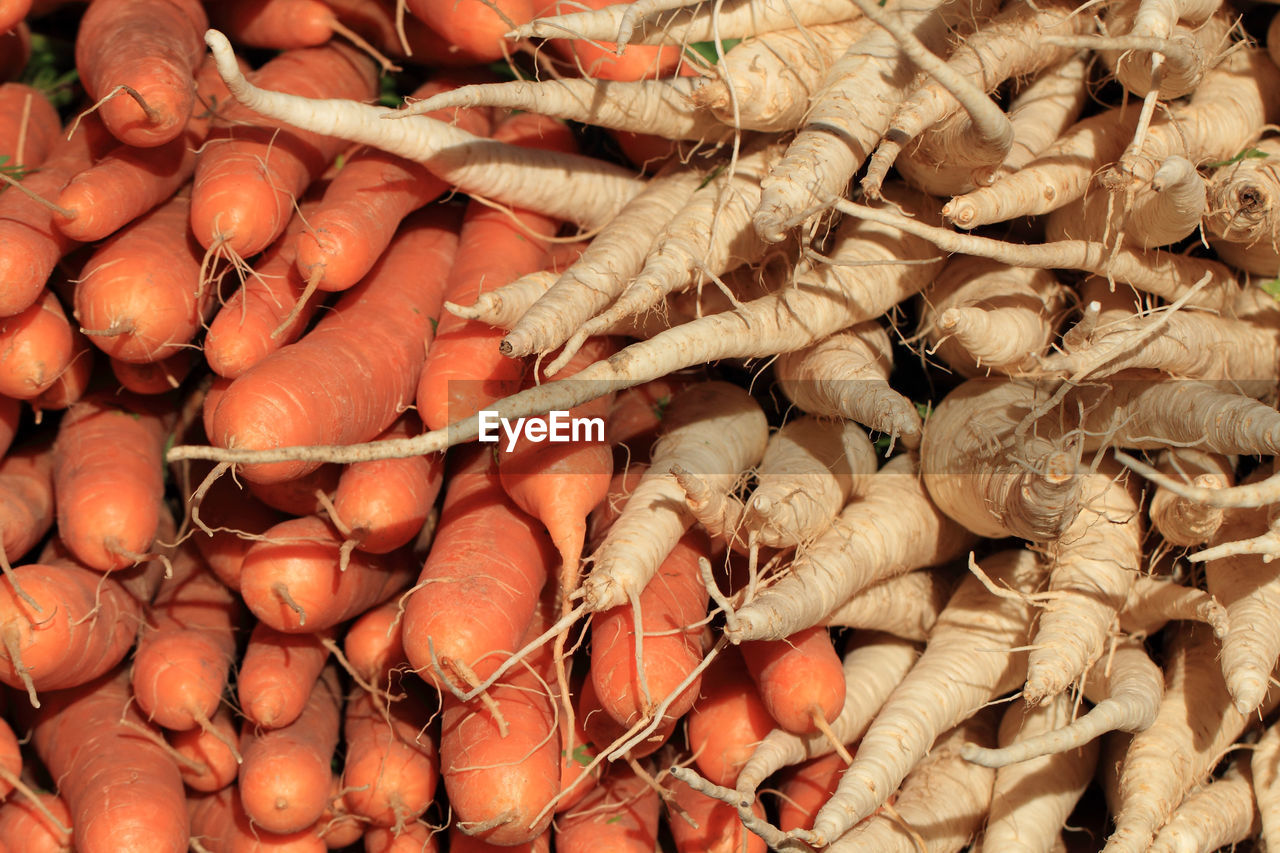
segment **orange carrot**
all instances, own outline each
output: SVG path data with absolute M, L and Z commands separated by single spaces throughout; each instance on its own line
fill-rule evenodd
M 31 52 L 31 35 L 29 25 L 21 18 L 26 15 L 25 8 L 30 5 L 30 0 L 1 0 L 0 5 L 0 81 L 14 80 L 20 76 L 30 60 Z M 19 7 L 24 8 L 20 15 L 14 11 Z M 5 21 L 15 21 L 10 25 L 5 27 Z
M 54 780 L 72 815 L 75 849 L 87 853 L 127 850 L 145 850 L 151 853 L 183 853 L 188 847 L 188 825 L 182 781 L 173 759 L 158 745 L 137 733 L 137 727 L 147 725 L 131 702 L 127 673 L 123 669 L 102 676 L 78 689 L 52 692 L 46 705 L 33 715 L 32 744 Z
M 258 501 L 231 476 L 223 476 L 216 480 L 202 498 L 198 510 L 201 523 L 214 532 L 211 536 L 198 527 L 194 528 L 192 536 L 196 546 L 212 571 L 228 588 L 238 591 L 240 575 L 244 557 L 254 542 L 254 538 L 285 519 L 283 515 Z M 211 463 L 196 463 L 191 466 L 191 489 L 195 488 L 205 477 L 213 467 Z
M 235 782 L 239 771 L 239 754 L 231 748 L 238 742 L 238 732 L 236 722 L 228 708 L 223 704 L 211 718 L 207 727 L 196 727 L 182 731 L 166 731 L 165 736 L 172 748 L 191 763 L 179 763 L 179 769 L 185 785 L 195 791 L 210 792 L 221 790 Z
M 315 515 L 286 521 L 268 530 L 244 557 L 239 588 L 245 603 L 259 619 L 277 630 L 290 633 L 315 632 L 344 622 L 383 602 L 409 585 L 418 567 L 410 550 L 403 548 L 385 555 L 353 554 L 345 569 L 340 568 L 339 551 L 342 541 L 329 524 Z
M 343 651 L 354 673 L 367 684 L 380 689 L 389 689 L 393 671 L 407 668 L 408 664 L 403 645 L 400 624 L 403 614 L 400 601 L 392 599 L 379 606 L 369 609 L 348 627 L 343 640 Z
M 94 395 L 75 404 L 61 421 L 54 453 L 59 534 L 76 557 L 91 567 L 105 572 L 133 564 L 150 549 L 157 532 L 163 494 L 163 448 L 167 434 L 165 421 L 152 399 L 122 395 Z
M 760 697 L 737 650 L 730 647 L 723 650 L 703 674 L 702 693 L 688 715 L 688 741 L 698 773 L 715 784 L 733 786 L 742 766 L 750 757 L 755 747 L 776 725 Z
M 221 0 L 212 7 L 212 25 L 223 32 L 239 45 L 277 50 L 290 50 L 323 45 L 335 36 L 335 25 L 341 30 L 345 30 L 330 7 L 319 0 Z
M 367 830 L 364 840 L 366 853 L 439 853 L 440 843 L 437 837 L 439 831 L 420 823 L 413 823 L 397 830 L 393 828 L 372 827 Z M 456 853 L 458 848 L 452 848 Z
M 240 664 L 237 680 L 238 698 L 241 711 L 249 721 L 267 728 L 284 726 L 296 719 L 305 706 L 314 684 L 324 667 L 330 651 L 323 645 L 323 639 L 332 639 L 332 632 L 319 632 L 311 634 L 284 634 L 260 622 L 254 628 Z
M 588 739 L 598 752 L 607 752 L 627 737 L 628 729 L 617 722 L 609 712 L 604 709 L 593 687 L 591 678 L 584 680 L 576 705 L 575 719 L 580 721 Z M 679 718 L 664 714 L 656 730 L 645 740 L 628 750 L 628 757 L 636 759 L 646 757 L 661 748 L 675 731 Z
M 607 80 L 629 81 L 671 77 L 681 63 L 682 51 L 677 45 L 655 46 L 628 44 L 620 54 L 615 43 L 581 39 L 551 39 L 546 43 L 550 49 L 580 69 L 584 76 Z M 558 0 L 539 12 L 538 18 L 568 13 L 581 12 L 584 8 L 599 10 L 626 0 Z
M 249 490 L 256 499 L 267 506 L 280 512 L 295 516 L 315 514 L 325 511 L 326 505 L 319 497 L 320 492 L 331 501 L 340 480 L 342 466 L 335 464 L 324 464 L 312 471 L 299 477 L 275 483 L 247 483 Z
M 78 328 L 72 327 L 73 353 L 70 362 L 49 387 L 37 397 L 29 401 L 37 416 L 37 424 L 44 410 L 64 410 L 79 401 L 88 390 L 92 378 L 95 361 L 95 349 L 86 336 L 81 333 Z
M 799 828 L 810 829 L 818 810 L 829 800 L 836 790 L 841 775 L 847 765 L 839 754 L 833 753 L 804 762 L 783 772 L 779 788 L 779 799 L 778 828 L 785 832 Z
M 443 195 L 450 187 L 422 165 L 375 149 L 364 149 L 347 163 L 331 183 L 317 211 L 308 217 L 308 229 L 297 238 L 296 254 L 298 270 L 303 280 L 313 280 L 320 290 L 337 291 L 348 289 L 366 274 L 388 246 L 400 222 L 413 211 Z M 487 136 L 492 126 L 489 110 L 473 108 L 432 112 L 430 117 L 451 122 L 476 136 Z M 439 75 L 416 90 L 409 98 L 422 99 L 476 81 L 477 75 Z
M 210 59 L 206 58 L 196 73 L 194 85 L 198 101 L 182 132 L 172 140 L 154 148 L 140 148 L 129 145 L 120 146 L 71 179 L 57 196 L 56 203 L 66 214 L 56 214 L 54 221 L 60 232 L 73 239 L 87 242 L 101 240 L 171 197 L 194 173 L 197 152 L 208 134 L 214 110 L 230 102 L 230 95 Z
M 54 519 L 53 464 L 52 442 L 46 439 L 29 442 L 0 459 L 0 558 L 6 565 L 18 560 L 30 550 L 49 532 Z
M 36 302 L 22 312 L 0 320 L 0 393 L 19 399 L 29 399 L 38 396 L 50 387 L 68 366 L 74 354 L 73 330 L 57 297 L 47 289 Z
M 345 534 L 358 550 L 377 554 L 386 553 L 411 542 L 421 529 L 441 489 L 444 471 L 444 454 L 354 463 L 343 469 L 332 504 Z M 379 440 L 410 437 L 422 433 L 422 424 L 415 414 L 407 413 L 379 436 Z
M 766 853 L 767 845 L 760 837 L 745 830 L 734 806 L 696 792 L 682 781 L 677 781 L 672 786 L 673 804 L 692 819 L 693 823 L 675 815 L 669 821 L 677 853 Z M 757 818 L 764 818 L 764 809 L 758 800 L 752 803 L 752 809 Z
M 235 104 L 217 119 L 196 165 L 190 221 L 195 235 L 204 248 L 223 247 L 245 258 L 266 248 L 282 233 L 289 220 L 295 201 L 345 145 L 342 141 L 278 124 L 264 123 L 261 117 Z M 353 49 L 337 44 L 328 46 L 289 51 L 274 58 L 258 71 L 254 82 L 266 88 L 312 98 L 347 98 L 360 100 L 375 96 L 375 77 L 372 63 Z
M 639 596 L 640 630 L 645 636 L 640 644 L 644 682 L 637 671 L 635 610 L 627 603 L 595 615 L 592 625 L 591 681 L 603 707 L 620 723 L 629 727 L 652 715 L 653 706 L 667 697 L 702 662 L 701 621 L 707 609 L 708 594 L 701 578 L 698 559 L 708 557 L 709 542 L 704 532 L 695 528 L 683 536 Z M 695 678 L 678 696 L 665 713 L 674 720 L 682 717 L 698 697 L 701 678 Z
M 189 119 L 195 98 L 191 79 L 205 52 L 201 37 L 209 22 L 202 6 L 194 0 L 97 0 L 82 18 L 76 37 L 76 66 L 89 97 L 105 101 L 99 110 L 108 129 L 123 143 L 139 147 L 156 147 L 178 137 Z
M 240 801 L 251 820 L 267 831 L 282 834 L 297 832 L 311 827 L 322 815 L 328 803 L 332 779 L 331 764 L 339 739 L 341 696 L 336 670 L 330 667 L 315 682 L 302 713 L 291 724 L 253 735 L 247 726 L 239 779 Z
M 512 845 L 501 845 L 489 842 L 479 837 L 467 834 L 455 824 L 450 826 L 448 833 L 448 850 L 452 853 L 551 853 L 551 830 L 546 830 L 532 840 Z M 418 848 L 414 847 L 405 853 L 418 853 Z
M 180 730 L 208 726 L 219 705 L 236 650 L 236 629 L 243 608 L 235 596 L 208 570 L 194 545 L 188 541 L 175 550 L 172 575 L 161 587 L 147 615 L 147 625 L 141 633 L 132 668 L 131 683 L 139 705 L 149 718 L 164 728 Z
M 256 448 L 367 441 L 389 426 L 410 403 L 424 360 L 424 341 L 441 306 L 444 270 L 454 255 L 457 241 L 452 210 L 438 206 L 423 210 L 401 228 L 391 246 L 360 285 L 346 293 L 335 308 L 302 341 L 272 355 L 238 378 L 223 396 L 213 417 L 212 441 L 222 447 Z M 317 467 L 318 463 L 286 463 L 242 466 L 241 473 L 252 482 L 272 482 L 293 479 Z
M 536 12 L 533 0 L 503 0 L 497 3 L 486 3 L 479 0 L 408 0 L 408 10 L 439 34 L 456 49 L 478 63 L 497 61 L 507 55 L 509 48 L 504 36 L 509 31 L 531 20 Z
M 43 162 L 52 148 L 60 127 L 58 114 L 45 95 L 35 88 L 16 82 L 0 83 L 0 159 L 7 165 L 21 166 L 25 170 L 32 170 Z M 8 40 L 0 39 L 0 53 L 6 53 Z
M 332 783 L 328 806 L 315 826 L 314 831 L 318 837 L 322 839 L 326 847 L 331 850 L 342 850 L 360 842 L 364 834 L 367 822 L 351 812 L 347 805 L 347 800 L 341 789 L 339 781 L 336 777 Z
M 110 363 L 114 375 L 124 389 L 135 394 L 154 395 L 167 393 L 179 387 L 194 365 L 195 357 L 190 349 L 182 349 L 163 359 L 154 362 L 134 363 L 111 358 Z
M 283 835 L 268 832 L 254 824 L 243 808 L 237 787 L 230 786 L 213 793 L 195 795 L 188 800 L 191 834 L 210 853 L 325 853 L 327 848 L 314 827 Z
M 165 359 L 190 344 L 216 303 L 216 287 L 201 284 L 201 252 L 187 225 L 191 204 L 188 194 L 180 193 L 166 203 L 130 224 L 95 252 L 85 266 L 75 293 L 75 314 L 83 330 L 91 335 L 93 343 L 113 358 L 134 362 L 149 362 Z
M 7 452 L 17 432 L 22 410 L 22 405 L 18 400 L 0 394 L 0 455 Z
M 492 453 L 483 447 L 469 448 L 454 460 L 459 467 L 451 474 L 436 536 L 413 593 L 407 598 L 402 632 L 404 647 L 411 666 L 426 681 L 440 687 L 432 662 L 432 652 L 443 667 L 460 662 L 481 680 L 493 672 L 506 654 L 516 650 L 533 617 L 539 593 L 554 562 L 554 549 L 540 525 L 515 507 L 502 491 Z
M 841 659 L 834 648 L 827 627 L 815 626 L 778 641 L 750 641 L 739 644 L 739 650 L 761 697 L 770 713 L 782 728 L 797 734 L 804 734 L 816 731 L 819 725 L 814 718 L 820 715 L 826 723 L 832 722 L 842 709 L 845 696 L 845 683 Z
M 11 797 L 0 806 L 0 843 L 6 844 L 12 853 L 71 853 L 71 835 L 56 827 L 51 820 L 24 797 Z M 71 816 L 66 804 L 60 797 L 50 792 L 39 792 L 38 796 L 41 804 L 65 827 L 71 826 Z
M 607 849 L 613 853 L 649 853 L 656 848 L 660 807 L 660 799 L 656 791 L 627 765 L 618 763 L 610 766 L 598 785 L 574 808 L 561 815 L 557 822 L 556 853 L 592 853 Z
M 429 807 L 434 797 L 439 777 L 437 747 L 431 734 L 424 730 L 433 710 L 418 691 L 410 688 L 406 699 L 382 708 L 383 701 L 375 695 L 362 691 L 348 700 L 344 720 L 346 758 L 342 780 L 347 806 L 351 812 L 369 819 L 374 825 L 401 826 L 416 821 Z
M 525 363 L 503 357 L 497 346 L 505 333 L 481 323 L 448 314 L 441 319 L 416 392 L 417 406 L 422 419 L 433 430 L 470 415 L 494 401 L 518 391 Z M 554 235 L 558 223 L 547 217 L 523 211 L 498 210 L 471 202 L 464 221 L 458 253 L 448 278 L 444 299 L 455 304 L 470 304 L 476 297 L 541 268 L 546 260 L 546 244 L 537 237 Z M 515 144 L 571 152 L 577 149 L 565 127 L 558 122 L 526 112 L 509 120 L 495 130 L 494 139 Z

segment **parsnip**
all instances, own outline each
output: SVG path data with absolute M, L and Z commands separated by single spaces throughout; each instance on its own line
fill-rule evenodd
M 1220 779 L 1215 779 L 1187 796 L 1155 838 L 1148 853 L 1208 853 L 1233 846 L 1257 835 L 1261 826 L 1258 805 L 1254 796 L 1253 775 L 1247 757 L 1236 758 Z
M 1273 724 L 1267 727 L 1255 745 L 1250 761 L 1254 796 L 1260 816 L 1262 837 L 1264 849 L 1276 849 L 1280 839 L 1280 724 Z
M 1280 275 L 1280 230 L 1280 173 L 1276 170 L 1280 159 L 1280 137 L 1271 136 L 1258 141 L 1237 160 L 1214 170 L 1209 183 L 1209 214 L 1206 221 L 1210 242 L 1221 257 L 1230 264 L 1260 276 L 1273 277 Z
M 1168 543 L 1182 547 L 1190 547 L 1205 543 L 1213 537 L 1223 521 L 1222 509 L 1189 501 L 1165 489 L 1157 487 L 1151 498 L 1148 511 L 1151 522 Z M 1164 475 L 1176 478 L 1201 488 L 1225 488 L 1234 484 L 1234 458 L 1187 448 L 1172 448 L 1159 454 L 1156 466 Z
M 910 572 L 883 581 L 850 598 L 828 616 L 824 624 L 886 633 L 908 640 L 919 642 L 927 640 L 957 584 L 957 571 L 954 565 Z

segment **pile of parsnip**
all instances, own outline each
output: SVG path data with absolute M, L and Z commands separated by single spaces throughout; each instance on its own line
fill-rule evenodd
M 1206 0 L 670 0 L 407 0 L 55 0 L 0 0 L 0 676 L 0 852 L 486 851 L 1085 851 L 1213 851 L 1242 842 L 1280 853 L 1280 466 L 1280 175 L 1280 14 Z

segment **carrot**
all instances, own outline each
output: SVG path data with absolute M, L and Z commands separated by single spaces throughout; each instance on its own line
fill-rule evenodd
M 441 687 L 433 662 L 433 657 L 443 666 L 456 661 L 483 679 L 501 663 L 496 657 L 514 652 L 533 618 L 539 591 L 543 588 L 556 558 L 554 548 L 540 524 L 516 508 L 502 489 L 492 454 L 485 448 L 475 448 L 454 461 L 460 466 L 450 474 L 437 534 L 414 591 L 406 598 L 402 634 L 406 655 L 414 670 L 426 681 Z
M 552 850 L 550 830 L 545 830 L 535 838 L 527 842 L 511 845 L 501 845 L 489 842 L 479 837 L 468 834 L 455 823 L 450 826 L 448 833 L 447 849 L 452 853 L 548 853 Z M 404 853 L 419 853 L 421 848 L 415 841 Z M 431 853 L 436 848 L 428 847 L 425 853 Z M 392 853 L 400 853 L 399 849 L 395 849 Z
M 180 135 L 191 113 L 195 94 L 190 82 L 202 57 L 200 35 L 209 25 L 203 7 L 194 0 L 148 0 L 139 4 L 124 0 L 112 0 L 97 4 L 81 21 L 76 40 L 76 66 L 89 97 L 102 102 L 100 111 L 107 128 L 124 144 L 142 147 L 157 147 Z M 121 44 L 132 44 L 134 52 L 119 50 Z
M 201 499 L 198 508 L 200 523 L 213 533 L 207 532 L 198 525 L 193 534 L 194 543 L 214 574 L 230 589 L 238 590 L 244 557 L 258 536 L 285 519 L 283 515 L 259 502 L 231 477 L 219 477 Z M 192 467 L 191 490 L 201 483 L 213 466 L 197 465 Z M 191 496 L 183 495 L 189 501 Z
M 216 792 L 197 795 L 188 799 L 192 840 L 197 840 L 211 853 L 307 853 L 323 853 L 327 848 L 315 828 L 310 826 L 296 832 L 283 835 L 264 831 L 245 813 L 237 788 L 228 787 Z
M 629 729 L 616 721 L 611 714 L 604 709 L 593 687 L 592 679 L 588 678 L 584 682 L 578 694 L 575 706 L 575 722 L 580 722 L 587 741 L 590 745 L 581 756 L 590 764 L 598 754 L 612 749 L 630 738 L 634 729 Z M 681 720 L 664 713 L 650 734 L 627 750 L 626 758 L 639 760 L 656 752 L 669 740 Z M 562 792 L 567 788 L 561 785 Z
M 670 790 L 672 807 L 692 820 L 687 821 L 674 814 L 669 820 L 677 853 L 766 853 L 767 845 L 759 836 L 749 833 L 743 826 L 735 809 L 731 806 L 698 793 L 684 781 L 677 781 Z M 757 802 L 753 804 L 752 811 L 757 818 L 764 818 L 764 808 Z
M 233 592 L 212 575 L 192 543 L 187 542 L 175 552 L 173 575 L 161 588 L 147 615 L 147 626 L 142 630 L 133 662 L 131 683 L 140 708 L 152 721 L 167 729 L 207 728 L 219 705 L 236 651 L 236 629 L 242 609 Z
M 692 530 L 683 536 L 663 561 L 655 576 L 638 596 L 636 607 L 627 602 L 595 615 L 592 625 L 591 674 L 594 689 L 604 709 L 619 723 L 628 727 L 652 715 L 654 702 L 662 700 L 685 681 L 702 659 L 700 622 L 706 611 L 708 596 L 699 572 L 699 560 L 706 558 L 710 546 L 704 534 Z M 697 699 L 701 678 L 694 678 L 664 712 L 674 720 L 684 715 Z M 636 635 L 646 635 L 642 643 Z
M 424 22 L 458 50 L 470 57 L 476 63 L 490 62 L 501 59 L 508 54 L 504 38 L 508 31 L 531 20 L 536 12 L 532 0 L 508 0 L 491 6 L 472 0 L 465 0 L 459 3 L 449 3 L 438 0 L 410 0 L 407 4 L 409 11 Z
M 512 845 L 534 841 L 549 826 L 552 816 L 551 800 L 560 792 L 559 772 L 561 743 L 555 719 L 556 699 L 546 683 L 551 671 L 551 651 L 544 648 L 506 681 L 489 688 L 486 705 L 460 703 L 449 694 L 444 695 L 441 719 L 440 766 L 457 829 L 491 844 Z M 549 602 L 545 598 L 525 637 L 525 642 L 540 634 L 551 623 Z
M 417 392 L 417 405 L 424 422 L 434 430 L 486 407 L 491 402 L 516 391 L 524 372 L 524 363 L 504 357 L 498 347 L 502 332 L 450 315 L 442 318 L 427 358 Z M 515 214 L 471 202 L 464 220 L 457 256 L 449 273 L 443 298 L 452 302 L 464 302 L 541 267 L 545 262 L 547 245 L 542 238 L 553 236 L 558 224 L 549 217 L 523 211 Z M 527 144 L 559 151 L 575 145 L 563 132 L 563 127 L 526 113 L 527 121 L 498 127 L 494 139 L 519 139 L 522 131 Z M 535 135 L 541 131 L 553 131 L 543 143 Z
M 1013 650 L 1024 646 L 1031 620 L 1030 605 L 1019 599 L 997 598 L 974 577 L 965 578 L 939 619 L 924 653 L 886 702 L 862 739 L 853 763 L 842 778 L 837 794 L 820 810 L 812 829 L 789 834 L 817 847 L 833 841 L 880 807 L 925 753 L 936 736 L 1023 680 L 1026 653 Z M 1045 569 L 1029 551 L 1005 551 L 988 560 L 994 582 L 1024 593 L 1032 592 L 1043 579 Z
M 588 78 L 613 81 L 633 81 L 647 78 L 658 79 L 671 77 L 682 62 L 682 51 L 674 46 L 617 45 L 613 43 L 571 39 L 551 39 L 546 45 L 566 61 L 573 64 Z M 537 12 L 538 17 L 547 17 L 566 12 L 576 12 L 585 9 L 598 9 L 616 4 L 620 0 L 588 0 L 588 2 L 555 2 Z
M 320 631 L 352 618 L 389 599 L 410 583 L 416 566 L 413 554 L 404 548 L 383 556 L 355 553 L 344 569 L 340 567 L 339 550 L 342 540 L 326 522 L 313 516 L 284 521 L 265 532 L 261 541 L 249 549 L 242 566 L 240 592 L 246 604 L 261 621 L 280 631 L 291 633 Z
M 846 765 L 843 758 L 837 754 L 832 754 L 808 760 L 801 764 L 789 768 L 782 774 L 777 787 L 778 800 L 777 827 L 783 832 L 810 827 L 818 810 L 835 791 L 839 777 Z
M 336 522 L 340 523 L 342 532 L 357 549 L 369 553 L 387 553 L 411 542 L 423 527 L 441 489 L 444 472 L 444 456 L 435 455 L 355 464 L 343 469 L 333 500 Z M 422 432 L 422 425 L 416 415 L 408 412 L 384 432 L 380 438 L 408 437 Z
M 7 845 L 11 851 L 24 851 L 28 853 L 71 853 L 72 834 L 63 830 L 71 825 L 71 814 L 62 798 L 50 792 L 41 792 L 37 795 L 43 809 L 47 809 L 62 826 L 58 827 L 44 814 L 24 798 L 11 797 L 0 806 L 0 841 Z
M 61 210 L 53 220 L 60 232 L 73 239 L 88 242 L 103 239 L 172 196 L 194 173 L 197 151 L 207 137 L 214 112 L 229 100 L 229 93 L 210 59 L 206 59 L 196 71 L 194 87 L 198 101 L 180 134 L 162 145 L 145 149 L 123 144 L 74 177 L 57 194 L 56 203 Z
M 764 740 L 776 725 L 747 671 L 740 652 L 726 647 L 704 672 L 701 691 L 688 714 L 687 737 L 694 764 L 700 773 L 715 784 L 732 785 L 752 755 L 756 745 Z
M 207 726 L 199 726 L 182 731 L 166 731 L 165 736 L 170 746 L 187 761 L 179 761 L 179 769 L 185 785 L 193 790 L 208 793 L 222 790 L 235 782 L 238 775 L 241 757 L 238 751 L 238 727 L 229 709 L 221 704 L 216 713 L 211 716 Z
M 293 479 L 270 483 L 247 482 L 247 486 L 252 496 L 274 510 L 294 516 L 319 514 L 326 511 L 331 502 L 341 476 L 342 466 L 325 464 L 308 473 Z
M 406 215 L 446 193 L 448 185 L 420 164 L 374 149 L 365 149 L 350 159 L 332 182 L 317 210 L 307 217 L 308 228 L 296 238 L 296 264 L 301 277 L 323 291 L 342 291 L 354 285 L 365 275 L 390 242 L 398 225 Z M 487 136 L 492 127 L 488 109 L 437 110 L 432 118 L 456 122 L 459 127 L 478 136 Z M 440 75 L 417 89 L 410 97 L 423 99 L 467 82 L 464 75 Z
M 51 443 L 45 439 L 26 443 L 0 459 L 0 564 L 7 570 L 10 563 L 19 559 L 34 547 L 48 532 L 54 520 L 53 459 Z
M 20 26 L 30 11 L 32 4 L 32 0 L 8 0 L 0 9 L 0 33 L 7 32 Z
M 358 47 L 369 48 L 358 35 L 340 22 L 333 9 L 318 0 L 225 0 L 212 9 L 211 25 L 226 32 L 240 45 L 284 51 L 322 46 L 336 35 L 341 35 L 356 43 Z
M 335 134 L 354 142 L 368 144 L 426 165 L 430 170 L 463 191 L 594 229 L 610 220 L 644 185 L 627 169 L 589 157 L 520 147 L 497 141 L 485 141 L 449 124 L 419 117 L 397 123 L 380 120 L 391 111 L 347 100 L 331 99 L 325 102 L 324 121 L 313 111 L 308 99 L 259 88 L 249 83 L 238 70 L 230 45 L 222 34 L 211 30 L 206 36 L 224 78 L 236 98 L 258 112 L 311 131 Z M 505 160 L 508 168 L 497 170 L 490 168 L 495 159 Z M 558 181 L 546 181 L 546 175 L 555 172 Z
M 32 305 L 22 312 L 0 320 L 0 393 L 20 400 L 37 397 L 50 387 L 69 365 L 74 355 L 74 341 L 73 330 L 56 296 L 48 289 Z
M 194 365 L 195 358 L 189 350 L 180 350 L 172 355 L 159 361 L 142 363 L 136 363 L 110 359 L 110 363 L 113 374 L 124 390 L 137 394 L 156 395 L 170 392 L 179 387 Z
M 782 640 L 746 642 L 739 646 L 744 661 L 770 714 L 784 729 L 799 734 L 822 730 L 835 720 L 843 706 L 845 695 L 845 681 L 840 661 L 826 627 L 816 626 L 801 631 Z
M 575 806 L 557 818 L 556 853 L 593 853 L 602 849 L 624 853 L 650 853 L 657 843 L 660 800 L 657 792 L 625 765 L 615 763 L 602 778 L 600 784 Z
M 10 316 L 25 310 L 39 298 L 59 259 L 78 245 L 53 227 L 53 210 L 21 192 L 7 190 L 0 198 L 0 259 L 0 317 Z M 43 199 L 54 198 L 71 177 L 90 165 L 95 158 L 114 144 L 98 119 L 92 116 L 70 140 L 58 139 L 39 169 L 23 179 L 22 186 Z
M 293 722 L 303 710 L 330 652 L 322 641 L 333 633 L 284 634 L 261 622 L 254 628 L 241 661 L 236 681 L 240 708 L 249 721 L 266 728 L 277 728 Z
M 418 278 L 423 270 L 439 270 L 453 257 L 456 244 L 453 215 L 447 208 L 428 209 L 399 231 L 396 239 L 364 282 L 344 295 L 335 311 L 325 317 L 302 341 L 265 359 L 235 381 L 217 406 L 210 436 L 219 446 L 284 446 L 321 441 L 365 441 L 388 427 L 409 402 L 423 365 L 425 339 L 432 319 L 439 313 L 443 275 L 436 271 L 424 280 Z M 243 468 L 247 480 L 269 483 L 295 478 L 315 468 L 315 464 Z
M 73 354 L 69 364 L 43 393 L 29 401 L 39 423 L 44 410 L 64 410 L 77 402 L 87 393 L 93 374 L 96 350 L 78 328 L 73 328 Z
M 15 399 L 4 395 L 0 395 L 0 456 L 7 452 L 17 432 L 23 408 L 21 402 Z
M 338 780 L 334 778 L 331 787 L 329 804 L 312 831 L 321 839 L 329 850 L 342 850 L 360 842 L 364 834 L 366 822 L 350 811 Z
M 398 831 L 392 828 L 370 827 L 365 834 L 364 842 L 366 853 L 439 853 L 440 843 L 436 837 L 439 831 L 420 823 L 412 823 Z M 450 830 L 450 837 L 467 838 L 454 830 Z
M 70 811 L 75 849 L 87 853 L 128 850 L 155 853 L 181 853 L 188 848 L 188 825 L 181 778 L 171 757 L 148 738 L 138 736 L 137 727 L 147 727 L 139 713 L 131 707 L 127 673 L 122 669 L 85 683 L 78 689 L 51 693 L 48 702 L 32 718 L 32 744 L 53 778 L 59 780 L 60 794 Z
M 341 694 L 335 669 L 328 667 L 314 684 L 302 713 L 292 723 L 255 735 L 248 731 L 242 747 L 244 760 L 239 773 L 239 798 L 250 820 L 269 832 L 285 834 L 301 831 L 311 826 L 320 818 L 328 803 L 331 780 L 330 766 L 339 738 Z
M 409 667 L 403 644 L 400 621 L 403 617 L 403 607 L 399 600 L 393 599 L 367 611 L 350 624 L 343 638 L 343 652 L 354 674 L 366 684 L 381 689 L 389 689 L 393 673 Z
M 246 258 L 265 248 L 284 230 L 294 201 L 344 146 L 337 138 L 265 124 L 248 109 L 236 108 L 223 112 L 210 132 L 208 142 L 197 163 L 192 194 L 191 223 L 195 237 L 206 250 L 217 246 Z M 341 45 L 295 50 L 280 55 L 259 70 L 255 78 L 265 85 L 309 97 L 323 96 L 360 99 L 374 95 L 373 66 L 366 58 Z
M 135 564 L 151 547 L 157 533 L 163 489 L 162 453 L 167 431 L 163 417 L 143 398 L 116 396 L 92 396 L 77 403 L 62 420 L 53 451 L 59 534 L 79 560 L 98 570 L 107 571 Z
M 56 111 L 45 95 L 37 89 L 17 82 L 2 82 L 0 86 L 0 157 L 6 166 L 20 166 L 27 170 L 32 170 L 40 165 L 52 149 L 60 127 L 60 122 Z
M 424 730 L 433 710 L 418 691 L 409 690 L 407 699 L 382 708 L 382 700 L 374 694 L 363 692 L 348 699 L 344 719 L 346 758 L 342 778 L 347 807 L 353 813 L 364 817 L 376 825 L 402 827 L 417 820 L 432 803 L 439 777 L 437 748 L 433 735 Z
M 186 193 L 180 193 L 171 200 L 132 223 L 96 252 L 85 266 L 75 293 L 75 315 L 96 346 L 111 356 L 125 361 L 144 362 L 162 360 L 189 345 L 214 307 L 217 289 L 201 282 L 201 252 L 187 226 L 192 202 Z

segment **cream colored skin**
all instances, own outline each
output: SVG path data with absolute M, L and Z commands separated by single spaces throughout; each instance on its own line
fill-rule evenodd
M 1189 794 L 1156 837 L 1148 853 L 1208 853 L 1230 847 L 1258 835 L 1261 826 L 1258 803 L 1255 799 L 1253 774 L 1247 752 L 1243 752 L 1219 779 L 1213 780 Z
M 868 631 L 878 631 L 916 642 L 926 641 L 956 586 L 958 569 L 953 565 L 909 572 L 878 583 L 848 599 L 826 618 L 825 624 L 832 627 L 848 627 Z
M 1148 512 L 1152 524 L 1169 544 L 1186 548 L 1203 544 L 1213 538 L 1223 521 L 1223 512 L 1220 508 L 1208 506 L 1187 500 L 1161 487 L 1155 487 L 1150 500 Z M 1188 448 L 1173 448 L 1161 452 L 1157 460 L 1157 469 L 1167 476 L 1175 477 L 1200 488 L 1225 488 L 1234 485 L 1235 458 Z
M 1252 786 L 1261 822 L 1261 836 L 1266 850 L 1280 849 L 1280 725 L 1273 724 L 1265 730 L 1255 745 L 1251 757 Z

